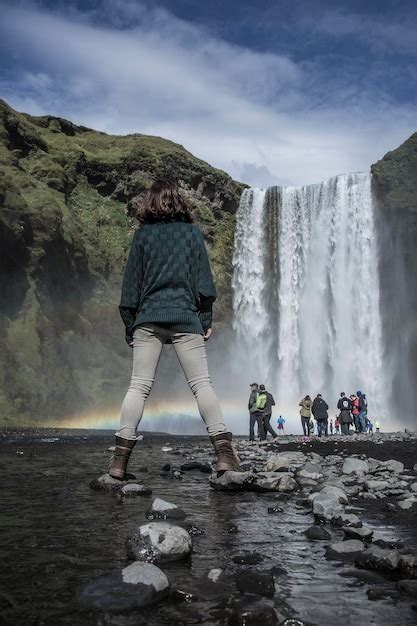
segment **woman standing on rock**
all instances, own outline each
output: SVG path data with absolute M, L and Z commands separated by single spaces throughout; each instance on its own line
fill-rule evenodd
M 120 425 L 115 435 L 116 447 L 109 469 L 110 476 L 125 480 L 128 461 L 137 440 L 136 430 L 143 414 L 145 402 L 152 388 L 159 359 L 165 342 L 172 344 L 197 403 L 217 456 L 217 471 L 239 470 L 239 460 L 232 446 L 232 434 L 226 430 L 219 402 L 212 386 L 208 371 L 205 344 L 212 334 L 212 305 L 217 296 L 202 233 L 193 223 L 191 212 L 176 183 L 159 179 L 149 189 L 137 213 L 141 226 L 134 234 L 127 263 L 125 268 L 119 309 L 125 325 L 127 344 L 133 348 L 133 366 L 131 382 L 121 408 Z
M 299 405 L 301 408 L 300 410 L 301 420 L 304 436 L 310 436 L 310 425 L 311 413 L 312 401 L 310 396 L 307 395 L 300 401 Z

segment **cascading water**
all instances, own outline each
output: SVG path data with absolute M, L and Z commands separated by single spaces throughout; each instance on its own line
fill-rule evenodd
M 234 259 L 234 325 L 240 345 L 249 357 L 247 371 L 259 381 L 265 381 L 272 392 L 277 394 L 282 407 L 296 407 L 300 398 L 307 394 L 321 393 L 334 408 L 341 390 L 347 393 L 360 389 L 367 393 L 371 416 L 379 415 L 387 409 L 388 391 L 383 369 L 382 330 L 379 302 L 378 256 L 371 190 L 371 174 L 357 173 L 337 176 L 320 184 L 303 187 L 273 187 L 266 189 L 248 189 L 243 193 L 237 217 Z

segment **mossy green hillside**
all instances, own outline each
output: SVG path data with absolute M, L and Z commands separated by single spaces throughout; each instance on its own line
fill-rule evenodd
M 124 343 L 122 325 L 117 308 L 122 272 L 133 231 L 137 226 L 133 214 L 133 199 L 143 194 L 156 177 L 176 177 L 193 209 L 196 222 L 203 230 L 213 265 L 219 296 L 214 315 L 218 323 L 227 323 L 231 316 L 231 267 L 236 209 L 244 186 L 191 154 L 181 146 L 165 139 L 143 135 L 111 136 L 50 116 L 36 117 L 16 112 L 4 102 L 0 102 L 0 244 L 2 251 L 0 282 L 3 297 L 0 312 L 0 338 L 4 347 L 0 357 L 0 424 L 30 424 L 119 401 L 127 382 L 130 354 Z

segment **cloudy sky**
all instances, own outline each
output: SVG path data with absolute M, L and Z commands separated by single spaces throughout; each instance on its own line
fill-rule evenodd
M 360 0 L 205 0 L 143 0 L 0 1 L 1 96 L 17 109 L 35 114 L 55 114 L 106 132 L 120 134 L 136 132 L 162 136 L 180 143 L 196 155 L 245 182 L 259 187 L 271 184 L 310 184 L 342 172 L 363 170 L 417 130 L 417 5 L 414 1 Z

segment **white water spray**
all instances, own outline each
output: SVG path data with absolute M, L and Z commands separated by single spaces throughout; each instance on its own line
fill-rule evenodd
M 234 324 L 240 345 L 248 356 L 250 374 L 260 381 L 265 381 L 284 407 L 297 406 L 299 399 L 307 394 L 321 393 L 334 408 L 340 392 L 352 393 L 361 390 L 367 393 L 371 415 L 379 415 L 387 409 L 388 391 L 383 367 L 382 328 L 379 306 L 379 287 L 377 245 L 369 174 L 358 173 L 338 176 L 317 185 L 302 187 L 272 187 L 268 189 L 249 189 L 243 193 L 238 213 L 235 244 L 233 285 L 234 295 Z

